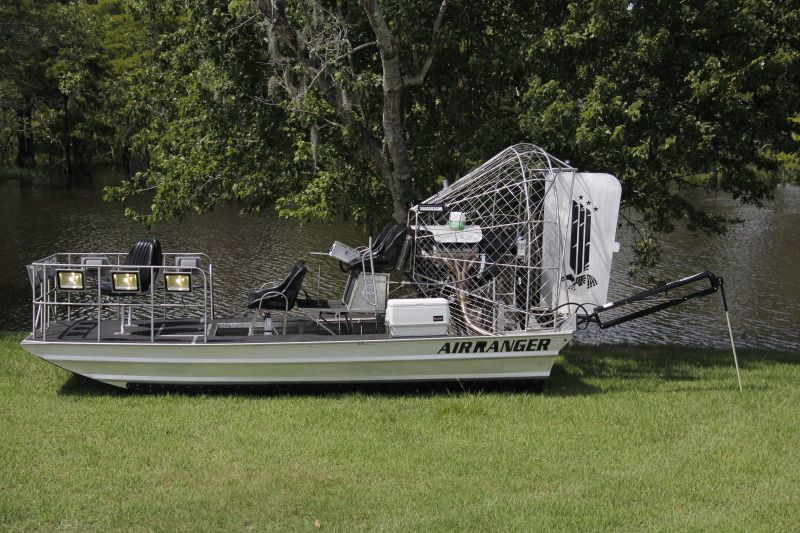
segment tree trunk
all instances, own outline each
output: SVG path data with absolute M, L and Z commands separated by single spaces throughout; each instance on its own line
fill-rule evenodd
M 389 28 L 379 0 L 362 0 L 362 5 L 376 39 L 375 44 L 380 52 L 383 78 L 382 139 L 376 136 L 362 124 L 363 114 L 360 104 L 354 104 L 344 87 L 340 85 L 335 76 L 335 61 L 329 63 L 327 57 L 309 49 L 305 44 L 306 38 L 300 38 L 286 17 L 286 0 L 271 0 L 258 3 L 260 11 L 275 37 L 281 40 L 291 52 L 283 58 L 286 63 L 294 61 L 304 70 L 307 77 L 317 84 L 324 96 L 351 130 L 359 132 L 359 147 L 369 158 L 377 174 L 387 187 L 392 199 L 391 215 L 398 223 L 406 220 L 409 202 L 412 198 L 412 169 L 407 144 L 404 137 L 402 103 L 404 92 L 408 86 L 422 84 L 433 59 L 433 54 L 426 60 L 419 74 L 405 81 L 401 72 L 399 43 Z M 308 89 L 305 81 L 298 83 L 297 71 L 283 66 L 286 89 L 292 96 L 304 98 Z M 442 20 L 447 2 L 443 0 L 433 28 L 434 40 Z M 370 46 L 374 43 L 366 43 L 359 47 Z
M 18 110 L 18 149 L 16 161 L 16 166 L 24 168 L 31 168 L 35 167 L 35 160 L 33 134 L 31 121 L 32 113 L 32 98 L 29 96 L 25 96 L 22 104 Z
M 383 76 L 383 108 L 382 123 L 385 142 L 391 163 L 391 171 L 387 183 L 392 199 L 393 217 L 398 223 L 406 220 L 408 204 L 411 199 L 411 166 L 402 126 L 402 99 L 404 87 L 400 63 L 399 44 L 387 25 L 382 9 L 377 0 L 363 0 L 363 5 L 376 38 L 381 57 Z

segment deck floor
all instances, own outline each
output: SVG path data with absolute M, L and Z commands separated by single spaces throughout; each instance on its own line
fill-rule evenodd
M 265 343 L 326 341 L 330 342 L 389 338 L 384 325 L 374 319 L 337 320 L 329 320 L 324 323 L 328 330 L 309 318 L 301 317 L 290 317 L 287 322 L 287 333 L 282 335 L 283 319 L 275 319 L 273 324 L 276 334 L 264 335 L 262 320 L 253 321 L 243 318 L 213 320 L 206 325 L 199 319 L 160 319 L 153 322 L 153 342 L 192 344 L 203 341 L 204 329 L 208 330 L 207 343 Z M 97 320 L 79 320 L 50 322 L 42 339 L 41 331 L 37 331 L 36 340 L 45 340 L 49 342 L 151 342 L 151 324 L 149 320 L 136 320 L 122 328 L 119 320 L 100 320 L 99 339 Z

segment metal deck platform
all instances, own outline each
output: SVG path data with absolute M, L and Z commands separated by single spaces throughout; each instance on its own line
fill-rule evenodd
M 376 323 L 374 317 L 370 320 L 326 321 L 327 330 L 314 320 L 302 317 L 291 317 L 287 323 L 287 334 L 263 334 L 263 322 L 240 319 L 215 320 L 205 323 L 200 319 L 178 319 L 156 320 L 153 325 L 153 342 L 191 344 L 204 343 L 260 343 L 310 342 L 323 340 L 327 342 L 388 339 L 384 324 Z M 45 332 L 44 338 L 37 334 L 37 339 L 49 342 L 134 343 L 151 342 L 151 321 L 134 321 L 122 329 L 118 320 L 100 320 L 100 331 L 98 337 L 97 320 L 51 321 Z M 355 333 L 347 333 L 347 327 L 357 328 Z M 330 333 L 331 327 L 339 330 L 335 336 Z

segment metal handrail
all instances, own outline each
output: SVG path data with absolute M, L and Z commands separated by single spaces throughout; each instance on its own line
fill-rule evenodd
M 155 309 L 164 310 L 165 317 L 168 309 L 181 307 L 202 310 L 202 323 L 206 326 L 214 317 L 213 286 L 213 266 L 207 254 L 200 252 L 163 253 L 163 257 L 196 256 L 206 263 L 206 268 L 171 264 L 151 265 L 123 265 L 122 260 L 127 254 L 114 252 L 54 253 L 27 266 L 32 288 L 32 322 L 31 335 L 35 338 L 39 335 L 45 341 L 47 328 L 58 315 L 59 309 L 66 309 L 67 319 L 71 321 L 73 309 L 97 308 L 97 342 L 101 341 L 101 329 L 99 325 L 102 320 L 104 309 L 118 309 L 120 314 L 121 326 L 124 330 L 125 309 L 131 315 L 134 308 L 149 307 L 151 343 L 155 341 Z M 202 277 L 202 302 L 180 304 L 164 301 L 156 303 L 157 270 L 188 273 Z M 110 272 L 121 268 L 140 271 L 150 270 L 150 286 L 148 290 L 129 294 L 117 293 L 117 302 L 104 301 L 103 279 Z M 67 294 L 66 301 L 60 300 L 55 278 L 56 270 L 79 270 L 94 277 L 96 288 L 85 282 L 92 278 L 84 277 L 85 287 L 81 291 L 62 291 Z M 95 265 L 86 265 L 79 260 L 88 257 L 109 259 L 109 264 Z M 122 296 L 136 297 L 149 296 L 149 302 L 123 303 L 118 299 Z M 73 301 L 73 292 L 88 296 L 90 301 Z M 203 340 L 207 343 L 208 327 L 203 327 Z M 91 299 L 93 293 L 97 298 Z
M 268 291 L 259 298 L 259 305 L 256 309 L 256 312 L 262 310 L 261 306 L 263 302 L 266 298 L 271 298 L 279 296 L 283 299 L 284 303 L 284 308 L 283 335 L 286 335 L 287 327 L 287 323 L 289 310 L 289 306 L 288 297 L 283 292 L 277 291 Z

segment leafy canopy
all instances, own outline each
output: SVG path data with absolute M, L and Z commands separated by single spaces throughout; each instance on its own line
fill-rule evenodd
M 793 3 L 744 0 L 665 2 L 654 0 L 585 0 L 490 1 L 477 5 L 455 0 L 380 1 L 284 0 L 111 0 L 59 2 L 0 2 L 4 30 L 0 35 L 0 155 L 10 160 L 18 144 L 57 159 L 69 154 L 86 160 L 104 154 L 117 161 L 141 160 L 145 169 L 107 192 L 107 198 L 125 203 L 129 215 L 149 224 L 211 209 L 221 202 L 239 202 L 244 212 L 275 208 L 284 216 L 327 219 L 350 217 L 369 223 L 400 214 L 408 201 L 419 200 L 510 144 L 530 140 L 580 168 L 614 173 L 623 181 L 624 205 L 634 209 L 644 231 L 638 246 L 643 265 L 657 259 L 654 236 L 679 222 L 710 231 L 723 230 L 725 222 L 694 207 L 690 191 L 699 185 L 719 187 L 741 201 L 758 203 L 769 195 L 778 171 L 797 177 L 800 87 L 800 8 Z
M 650 231 L 671 231 L 676 220 L 685 220 L 690 227 L 720 232 L 725 221 L 695 208 L 685 190 L 711 176 L 720 188 L 745 202 L 758 202 L 766 197 L 774 184 L 762 178 L 764 172 L 774 173 L 778 165 L 772 150 L 796 152 L 790 117 L 797 113 L 800 66 L 796 28 L 800 26 L 797 8 L 788 4 L 748 0 L 717 0 L 710 2 L 679 2 L 595 0 L 569 4 L 562 22 L 546 29 L 529 49 L 536 67 L 524 97 L 526 109 L 519 119 L 532 139 L 544 139 L 556 153 L 568 154 L 577 167 L 608 171 L 620 177 L 624 187 L 624 203 L 642 215 L 647 232 L 640 243 L 640 258 L 651 264 L 655 258 Z

